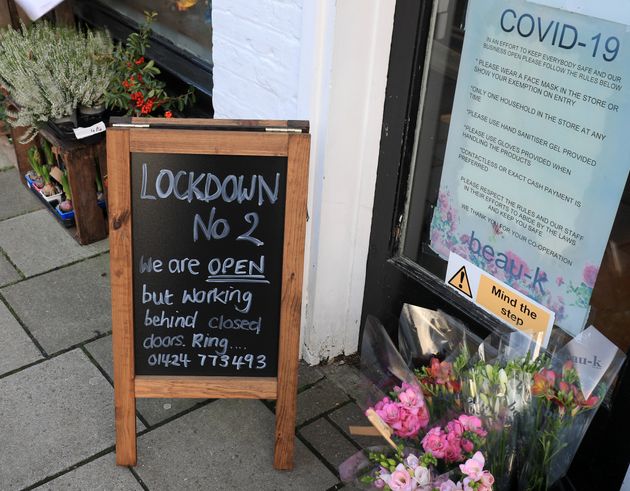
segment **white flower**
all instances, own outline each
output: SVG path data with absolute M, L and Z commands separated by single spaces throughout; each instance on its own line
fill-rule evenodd
M 431 483 L 431 479 L 430 472 L 428 468 L 421 466 L 415 468 L 413 479 L 417 482 L 418 486 L 425 486 Z
M 406 459 L 406 463 L 408 467 L 410 467 L 412 470 L 419 466 L 419 461 L 418 457 L 413 454 L 410 454 Z

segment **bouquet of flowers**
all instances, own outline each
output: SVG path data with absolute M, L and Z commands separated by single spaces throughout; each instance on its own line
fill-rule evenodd
M 432 468 L 437 462 L 436 458 L 429 453 L 425 453 L 419 457 L 413 453 L 409 453 L 405 458 L 399 450 L 394 457 L 388 457 L 383 454 L 370 454 L 370 460 L 377 462 L 379 467 L 370 475 L 364 476 L 363 482 L 369 484 L 374 488 L 395 491 L 450 491 L 461 490 L 490 491 L 494 482 L 494 478 L 488 470 L 484 470 L 485 460 L 481 452 L 477 452 L 451 472 L 438 476 Z
M 488 456 L 488 463 L 494 471 L 496 479 L 495 488 L 499 490 L 511 489 L 516 471 L 516 446 L 519 427 L 531 417 L 529 411 L 532 395 L 532 386 L 534 374 L 544 366 L 548 358 L 537 345 L 530 343 L 524 335 L 516 333 L 506 336 L 490 336 L 480 345 L 478 353 L 473 359 L 468 367 L 461 375 L 463 405 L 465 410 L 482 418 L 488 430 L 486 445 Z
M 489 471 L 483 469 L 485 462 L 483 455 L 478 449 L 483 447 L 484 440 L 486 433 L 479 418 L 461 414 L 457 419 L 450 420 L 445 427 L 435 426 L 424 437 L 421 442 L 423 453 L 418 449 L 409 450 L 405 452 L 402 444 L 396 448 L 394 456 L 387 456 L 383 453 L 369 453 L 368 458 L 377 467 L 361 478 L 360 482 L 379 489 L 412 491 L 455 490 L 491 490 L 495 479 Z
M 393 430 L 393 434 L 402 438 L 415 438 L 421 429 L 426 427 L 429 422 L 429 413 L 420 389 L 415 386 L 405 383 L 400 387 L 396 386 L 391 394 L 391 397 L 385 397 L 372 408 L 368 409 L 378 415 L 384 423 L 388 425 Z
M 359 480 L 364 485 L 387 490 L 510 490 L 518 483 L 519 490 L 535 491 L 547 489 L 565 474 L 594 415 L 626 357 L 592 326 L 553 353 L 548 352 L 528 336 L 518 332 L 494 334 L 482 341 L 466 331 L 462 324 L 442 313 L 405 305 L 399 329 L 401 352 L 397 351 L 382 325 L 372 317 L 368 319 L 362 346 L 362 371 L 372 383 L 371 397 L 365 407 L 368 418 L 393 448 L 395 453 L 375 452 L 348 460 L 341 473 L 345 480 Z
M 436 419 L 444 419 L 451 413 L 461 409 L 462 405 L 461 400 L 461 385 L 460 376 L 461 372 L 468 361 L 468 353 L 461 353 L 453 363 L 446 361 L 441 361 L 437 358 L 431 358 L 429 366 L 425 366 L 415 369 L 414 371 L 432 413 Z

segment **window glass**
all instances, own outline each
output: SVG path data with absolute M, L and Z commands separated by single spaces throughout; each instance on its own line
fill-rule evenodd
M 399 254 L 415 263 L 417 267 L 430 272 L 443 282 L 446 274 L 447 261 L 432 246 L 432 221 L 439 206 L 440 191 L 459 69 L 462 53 L 468 2 L 455 0 L 437 1 L 430 46 L 428 50 L 428 62 L 425 67 L 424 85 L 418 116 L 411 170 L 409 178 L 406 204 L 403 216 Z M 589 301 L 590 311 L 585 307 L 587 326 L 590 322 L 626 352 L 630 347 L 630 271 L 630 191 L 626 183 L 611 233 L 597 274 L 588 276 L 591 271 L 584 267 L 582 285 L 576 280 L 563 286 L 565 290 L 578 292 L 584 283 L 589 291 L 595 281 Z M 501 68 L 517 70 L 520 74 L 527 74 L 527 66 L 505 56 L 503 66 L 488 67 L 489 79 L 495 69 L 500 73 Z M 578 142 L 578 134 L 573 141 L 562 128 L 552 132 L 543 132 L 540 137 L 564 142 L 562 146 L 570 146 L 569 141 Z M 523 95 L 513 101 L 515 105 L 534 100 L 529 92 L 536 91 L 537 82 L 531 81 L 529 87 L 523 85 Z M 514 109 L 505 105 L 502 110 L 488 115 L 510 123 Z M 613 58 L 617 40 L 608 41 L 607 59 Z M 543 280 L 557 286 L 564 281 L 560 274 Z M 580 200 L 589 193 L 589 189 L 571 190 Z M 619 201 L 618 197 L 608 214 L 612 220 Z M 502 157 L 497 154 L 496 163 L 500 165 L 507 156 L 503 152 Z M 611 187 L 623 188 L 624 182 L 610 182 Z M 565 298 L 567 308 L 577 301 Z M 594 119 L 604 113 L 593 110 Z M 469 149 L 474 150 L 476 145 L 471 138 Z M 519 184 L 515 181 L 505 180 L 510 186 Z M 500 136 L 503 130 L 497 127 L 495 134 Z M 515 144 L 523 140 L 515 137 L 511 140 Z M 581 86 L 590 87 L 580 79 Z M 502 46 L 497 45 L 494 56 Z M 525 33 L 525 23 L 520 26 Z M 595 47 L 590 46 L 589 55 Z M 615 136 L 609 135 L 609 142 Z M 474 6 L 480 2 L 470 2 Z
M 168 40 L 178 47 L 186 51 L 209 64 L 212 62 L 211 54 L 212 42 L 211 13 L 211 0 L 112 0 L 106 5 L 139 24 L 143 22 L 144 16 L 143 11 L 154 11 L 158 13 L 157 22 L 152 26 L 155 33 Z

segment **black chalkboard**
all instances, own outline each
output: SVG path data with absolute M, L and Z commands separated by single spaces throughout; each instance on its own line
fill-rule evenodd
M 134 342 L 135 374 L 142 375 L 277 376 L 283 252 L 287 157 L 131 153 L 133 260 Z

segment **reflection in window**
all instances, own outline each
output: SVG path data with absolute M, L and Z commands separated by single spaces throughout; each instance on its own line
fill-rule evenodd
M 141 24 L 144 19 L 143 11 L 154 11 L 158 13 L 157 22 L 152 26 L 155 33 L 171 42 L 179 48 L 212 65 L 212 60 L 211 54 L 212 42 L 211 13 L 211 0 L 112 0 L 106 4 L 122 15 L 131 19 L 136 23 Z

